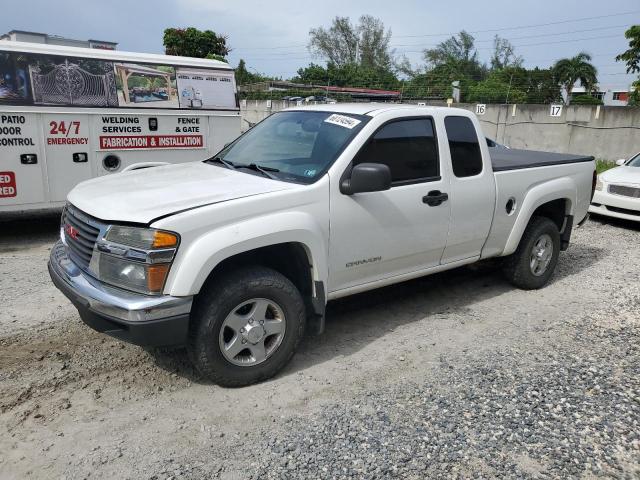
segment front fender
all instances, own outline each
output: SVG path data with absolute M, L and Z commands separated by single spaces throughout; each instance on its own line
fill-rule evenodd
M 521 238 L 535 210 L 542 205 L 554 200 L 566 199 L 568 207 L 564 215 L 572 215 L 577 194 L 577 187 L 574 181 L 569 177 L 564 177 L 546 181 L 531 188 L 526 194 L 523 200 L 516 220 L 510 233 L 502 255 L 511 255 L 517 248 Z
M 302 212 L 278 212 L 278 213 L 250 219 L 215 229 L 202 235 L 189 243 L 186 249 L 180 251 L 173 264 L 165 289 L 165 293 L 174 296 L 196 295 L 209 275 L 220 262 L 235 255 L 262 247 L 283 243 L 294 242 L 302 244 L 306 250 L 312 269 L 313 280 L 326 282 L 328 274 L 328 240 L 321 226 L 310 214 Z M 276 225 L 278 230 L 273 232 Z

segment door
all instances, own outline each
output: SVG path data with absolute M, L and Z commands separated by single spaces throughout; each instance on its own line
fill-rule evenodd
M 483 151 L 488 161 L 488 149 L 483 136 L 478 136 L 476 127 L 469 117 L 452 115 L 444 117 L 444 126 L 447 136 L 451 168 L 449 197 L 451 212 L 451 221 L 447 243 L 443 256 L 442 263 L 448 263 L 479 256 L 489 233 L 493 217 L 495 201 L 495 179 L 493 171 L 489 166 L 490 161 L 483 162 Z
M 28 114 L 8 112 L 0 112 L 0 210 L 2 206 L 25 205 L 42 203 L 47 200 L 46 187 L 44 177 L 44 160 L 41 148 L 41 134 L 38 114 Z
M 334 291 L 438 265 L 445 247 L 449 225 L 450 203 L 441 195 L 447 192 L 446 182 L 442 180 L 438 150 L 432 118 L 406 118 L 386 123 L 376 131 L 355 157 L 352 163 L 382 163 L 389 166 L 392 176 L 392 187 L 386 191 L 344 195 L 339 192 L 339 178 L 331 178 L 330 256 L 329 289 Z
M 89 115 L 67 114 L 42 114 L 43 121 L 48 180 L 51 201 L 56 202 L 65 201 L 69 191 L 79 183 L 93 177 L 93 171 L 90 159 L 91 154 L 89 136 Z

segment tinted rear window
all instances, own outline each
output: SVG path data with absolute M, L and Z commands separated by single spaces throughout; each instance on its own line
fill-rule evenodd
M 469 118 L 460 116 L 449 116 L 445 118 L 445 126 L 447 134 L 453 170 L 455 177 L 467 177 L 477 175 L 482 172 L 482 159 L 480 147 L 476 131 L 473 124 Z

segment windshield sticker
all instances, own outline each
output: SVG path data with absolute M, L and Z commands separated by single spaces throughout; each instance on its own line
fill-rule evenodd
M 313 177 L 316 173 L 316 169 L 309 169 L 304 171 L 304 175 L 308 177 Z
M 358 125 L 361 121 L 350 117 L 338 114 L 333 114 L 323 121 L 325 122 L 341 126 L 346 128 L 351 129 Z

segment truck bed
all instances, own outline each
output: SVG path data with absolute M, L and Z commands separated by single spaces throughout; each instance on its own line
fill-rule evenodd
M 495 172 L 555 165 L 593 161 L 594 157 L 590 156 L 566 154 L 527 150 L 511 149 L 489 148 L 493 169 Z

